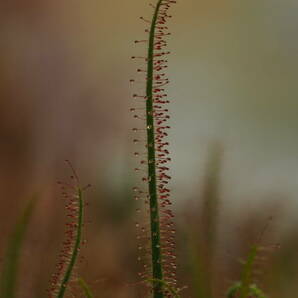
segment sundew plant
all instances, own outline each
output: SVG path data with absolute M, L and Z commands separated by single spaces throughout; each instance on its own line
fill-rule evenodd
M 67 183 L 60 181 L 56 182 L 61 186 L 62 197 L 65 201 L 65 208 L 67 213 L 66 215 L 68 219 L 66 223 L 65 222 L 66 229 L 65 233 L 66 237 L 59 255 L 59 259 L 56 266 L 56 272 L 52 274 L 49 287 L 47 291 L 49 298 L 63 298 L 67 290 L 70 281 L 73 280 L 73 273 L 77 262 L 81 247 L 85 242 L 82 237 L 84 220 L 84 210 L 85 204 L 83 195 L 85 190 L 91 185 L 81 187 L 79 178 L 71 163 L 67 159 L 66 161 L 74 174 L 70 177 L 73 183 Z
M 71 162 L 65 160 L 71 171 L 70 182 L 57 181 L 61 191 L 62 200 L 66 213 L 66 218 L 61 226 L 64 230 L 64 238 L 60 250 L 56 247 L 57 261 L 52 275 L 41 265 L 41 271 L 47 275 L 48 288 L 40 287 L 44 295 L 34 294 L 19 296 L 33 297 L 64 298 L 68 297 L 107 298 L 127 297 L 162 298 L 179 298 L 182 288 L 180 283 L 191 284 L 193 288 L 183 297 L 192 298 L 267 298 L 268 288 L 259 282 L 256 275 L 267 252 L 278 247 L 261 245 L 261 240 L 268 223 L 264 226 L 256 243 L 251 246 L 243 263 L 241 275 L 237 279 L 229 280 L 229 289 L 224 280 L 230 278 L 225 272 L 216 258 L 219 250 L 221 254 L 224 248 L 217 249 L 217 227 L 219 227 L 218 213 L 220 199 L 219 190 L 219 176 L 221 168 L 221 146 L 216 147 L 207 166 L 203 186 L 201 211 L 189 210 L 195 220 L 194 229 L 184 228 L 185 233 L 179 233 L 184 245 L 181 252 L 185 276 L 177 274 L 176 233 L 172 208 L 170 165 L 171 161 L 168 137 L 170 126 L 169 106 L 173 98 L 168 97 L 166 88 L 170 82 L 166 73 L 170 52 L 167 48 L 167 40 L 171 34 L 168 29 L 169 11 L 176 2 L 175 0 L 156 0 L 155 4 L 150 4 L 152 11 L 151 18 L 139 17 L 145 26 L 146 37 L 134 41 L 134 46 L 143 48 L 144 54 L 130 57 L 138 67 L 134 78 L 130 80 L 133 90 L 131 112 L 135 121 L 131 132 L 134 145 L 133 154 L 136 158 L 135 171 L 139 174 L 137 184 L 132 190 L 136 205 L 135 225 L 137 229 L 137 240 L 138 282 L 133 284 L 134 288 L 128 287 L 127 277 L 124 272 L 129 270 L 122 264 L 122 258 L 127 262 L 127 251 L 129 247 L 123 241 L 129 241 L 126 233 L 121 234 L 126 238 L 114 239 L 113 230 L 119 221 L 117 213 L 112 224 L 107 229 L 108 233 L 101 233 L 101 223 L 105 220 L 100 218 L 105 211 L 95 213 L 99 224 L 93 230 L 93 240 L 99 240 L 97 248 L 92 252 L 89 271 L 79 268 L 78 264 L 81 256 L 81 249 L 86 242 L 84 233 L 85 219 L 85 190 L 91 185 L 83 186 Z M 35 195 L 17 221 L 11 237 L 5 257 L 1 259 L 0 290 L 0 298 L 16 298 L 19 291 L 18 286 L 19 269 L 21 262 L 23 243 L 36 202 Z M 297 247 L 296 240 L 279 263 L 275 273 L 280 278 L 280 270 L 294 275 L 290 265 L 295 266 Z M 249 221 L 243 221 L 243 231 L 249 231 L 253 228 L 260 229 L 257 217 L 251 217 Z M 231 244 L 235 250 L 242 248 L 241 237 L 235 237 L 236 241 Z M 146 296 L 141 296 L 136 285 L 141 284 Z M 272 297 L 280 297 L 278 290 L 272 289 L 271 293 Z M 125 228 L 131 227 L 131 213 L 127 213 L 128 224 Z M 26 267 L 24 272 L 34 276 L 30 268 Z M 286 278 L 285 288 L 289 286 L 289 274 Z M 86 276 L 86 282 L 80 274 L 80 269 Z M 41 249 L 46 258 L 51 255 Z M 234 273 L 233 268 L 228 268 L 227 272 Z M 230 241 L 224 232 L 225 242 Z M 233 267 L 227 261 L 227 267 Z M 293 257 L 288 257 L 292 250 Z M 120 231 L 124 232 L 124 224 Z M 31 263 L 31 257 L 26 260 Z M 293 238 L 296 239 L 296 230 Z M 108 273 L 104 271 L 108 267 Z
M 135 152 L 136 157 L 141 156 L 140 166 L 134 170 L 144 173 L 142 180 L 145 184 L 144 188 L 135 187 L 136 199 L 142 198 L 149 206 L 149 215 L 150 219 L 148 235 L 151 243 L 150 251 L 151 259 L 151 267 L 144 264 L 145 272 L 140 273 L 141 278 L 152 282 L 153 286 L 153 298 L 172 297 L 171 289 L 175 289 L 177 286 L 176 274 L 175 235 L 175 231 L 172 220 L 173 216 L 172 211 L 168 208 L 171 204 L 170 197 L 170 191 L 168 184 L 171 178 L 168 173 L 169 169 L 168 164 L 171 160 L 169 154 L 167 137 L 168 135 L 167 131 L 170 127 L 167 123 L 169 118 L 167 105 L 170 101 L 167 97 L 165 86 L 170 82 L 166 76 L 165 71 L 167 67 L 167 55 L 171 54 L 166 49 L 167 44 L 166 37 L 170 35 L 166 26 L 167 20 L 171 17 L 168 13 L 168 10 L 175 1 L 169 0 L 159 0 L 155 5 L 151 4 L 153 11 L 152 19 L 148 20 L 143 17 L 140 18 L 149 26 L 145 30 L 148 35 L 147 39 L 134 41 L 137 44 L 143 44 L 147 45 L 147 56 L 142 57 L 134 56 L 131 58 L 141 60 L 145 64 L 136 70 L 143 77 L 136 80 L 132 79 L 132 83 L 143 81 L 144 85 L 143 94 L 134 94 L 133 97 L 137 102 L 131 110 L 134 114 L 135 118 L 141 121 L 142 127 L 133 128 L 134 133 L 139 133 L 138 137 L 133 140 L 137 144 L 143 141 L 146 152 Z M 137 222 L 136 227 L 142 230 L 140 231 L 144 236 L 146 227 Z M 139 246 L 140 250 L 145 249 L 141 246 Z M 142 159 L 145 155 L 146 159 Z

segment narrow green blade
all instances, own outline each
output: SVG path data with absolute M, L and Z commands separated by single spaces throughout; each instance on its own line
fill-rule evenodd
M 26 231 L 32 215 L 36 202 L 36 196 L 30 200 L 25 209 L 23 213 L 19 218 L 16 224 L 8 246 L 6 254 L 2 272 L 0 280 L 0 298 L 14 298 L 16 290 L 17 283 L 17 279 L 19 260 L 22 246 Z
M 83 290 L 86 297 L 87 298 L 92 298 L 94 297 L 91 291 L 91 290 L 88 285 L 85 281 L 84 279 L 80 278 L 78 280 L 80 285 Z

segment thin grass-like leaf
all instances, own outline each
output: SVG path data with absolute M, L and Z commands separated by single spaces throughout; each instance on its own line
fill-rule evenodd
M 7 251 L 4 263 L 0 281 L 0 298 L 14 298 L 17 286 L 17 278 L 19 262 L 22 246 L 26 231 L 32 215 L 37 199 L 38 198 L 34 197 L 29 201 L 23 213 L 18 220 L 13 233 L 10 240 Z
M 78 281 L 80 285 L 83 290 L 86 297 L 87 298 L 94 298 L 93 294 L 92 293 L 90 288 L 83 278 L 79 278 Z

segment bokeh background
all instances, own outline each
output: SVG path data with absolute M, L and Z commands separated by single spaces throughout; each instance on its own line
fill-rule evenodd
M 298 41 L 296 37 L 298 2 L 293 0 L 254 0 L 248 1 L 222 0 L 181 0 L 172 9 L 171 31 L 168 75 L 171 81 L 168 91 L 171 102 L 171 186 L 177 225 L 177 246 L 180 284 L 189 286 L 183 293 L 182 297 L 223 297 L 227 288 L 240 277 L 242 267 L 238 260 L 245 257 L 271 216 L 272 219 L 261 240 L 267 250 L 265 259 L 258 266 L 255 279 L 269 297 L 284 298 L 292 297 L 297 290 L 298 264 L 297 212 L 298 208 L 298 122 L 297 113 Z M 145 53 L 145 46 L 133 44 L 134 39 L 144 39 L 146 24 L 139 20 L 139 16 L 151 17 L 152 10 L 146 1 L 68 0 L 12 0 L 0 2 L 0 193 L 1 197 L 0 220 L 0 262 L 4 259 L 7 242 L 16 221 L 29 199 L 36 193 L 39 198 L 23 248 L 18 294 L 20 298 L 44 297 L 50 275 L 53 271 L 64 232 L 64 211 L 56 181 L 71 175 L 63 159 L 71 159 L 82 181 L 93 184 L 87 195 L 90 205 L 86 210 L 89 223 L 86 227 L 87 244 L 83 251 L 85 259 L 78 270 L 99 297 L 128 298 L 141 297 L 142 291 L 139 286 L 135 230 L 136 211 L 131 189 L 140 180 L 133 170 L 135 166 L 132 128 L 135 124 L 129 112 L 133 90 L 129 83 L 139 65 L 130 59 L 132 55 Z M 82 297 L 74 280 L 72 297 Z

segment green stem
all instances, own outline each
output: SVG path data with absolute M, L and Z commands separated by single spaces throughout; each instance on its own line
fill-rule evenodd
M 89 287 L 85 281 L 81 278 L 78 279 L 80 285 L 84 291 L 86 297 L 88 298 L 92 298 L 94 297 Z
M 155 31 L 158 14 L 162 1 L 163 0 L 159 0 L 156 7 L 152 20 L 149 36 L 149 41 L 147 61 L 147 73 L 146 96 L 146 113 L 147 135 L 148 166 L 149 193 L 150 203 L 151 238 L 152 252 L 152 261 L 153 279 L 159 280 L 163 280 L 163 273 L 161 261 L 160 229 L 159 212 L 157 197 L 156 167 L 155 160 L 155 133 L 154 128 L 153 105 L 153 63 L 154 53 Z M 153 298 L 163 298 L 164 296 L 162 290 L 161 282 L 154 282 L 153 287 Z
M 177 290 L 169 285 L 168 283 L 162 280 L 154 279 L 148 279 L 147 281 L 154 283 L 158 283 L 162 285 L 161 286 L 166 288 L 171 294 L 174 298 L 180 298 L 180 297 Z
M 258 246 L 257 245 L 253 245 L 255 246 L 252 246 L 246 263 L 244 267 L 244 268 L 241 281 L 240 295 L 238 296 L 241 298 L 247 298 L 249 294 L 250 290 L 251 277 L 254 263 L 257 255 L 258 250 Z
M 74 266 L 79 252 L 82 234 L 83 216 L 83 200 L 82 191 L 79 187 L 78 191 L 78 195 L 79 209 L 77 227 L 76 237 L 74 246 L 69 265 L 68 266 L 63 279 L 58 293 L 57 298 L 63 298 L 66 290 L 67 285 L 71 276 L 73 269 Z

